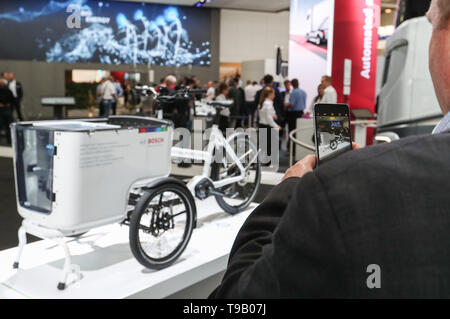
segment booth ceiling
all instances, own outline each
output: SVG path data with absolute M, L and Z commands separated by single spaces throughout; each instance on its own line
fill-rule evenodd
M 277 12 L 291 9 L 290 8 L 290 0 L 220 0 L 211 0 L 211 2 L 206 5 L 206 7 L 217 8 L 231 9 L 244 10 L 259 11 L 270 12 Z M 120 0 L 123 1 L 142 2 L 167 4 L 178 5 L 194 6 L 199 0 Z M 397 0 L 382 0 L 382 8 L 396 8 Z
M 287 10 L 289 10 L 290 4 L 290 0 L 226 0 L 213 0 L 205 6 L 207 7 L 216 8 L 232 9 L 245 10 L 257 11 L 276 12 Z M 133 0 L 124 0 L 127 1 L 140 2 L 157 3 L 177 5 L 181 5 L 194 6 L 194 4 L 198 2 L 198 0 L 143 0 L 139 1 Z

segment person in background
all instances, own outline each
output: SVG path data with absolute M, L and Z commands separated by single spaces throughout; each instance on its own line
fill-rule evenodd
M 194 84 L 192 88 L 195 89 L 200 89 L 201 87 L 201 83 L 199 79 L 195 76 L 191 76 L 193 77 L 191 78 Z
M 273 87 L 273 76 L 269 74 L 266 74 L 262 80 L 263 84 L 263 89 L 260 90 L 256 92 L 255 99 L 255 105 L 259 105 L 260 97 L 262 91 L 265 87 L 269 86 L 273 88 L 274 88 L 275 96 L 273 102 L 277 117 L 277 123 L 281 126 L 285 123 L 286 117 L 284 105 L 282 97 L 278 89 Z M 280 131 L 280 135 L 284 132 Z
M 113 101 L 116 99 L 116 90 L 114 85 L 113 84 L 113 79 L 110 75 L 109 77 L 105 78 L 105 80 L 101 87 L 101 98 L 102 110 L 103 112 L 99 115 L 102 117 L 107 117 L 111 114 L 110 113 Z
M 8 73 L 6 72 L 1 72 L 0 77 L 0 81 L 5 82 L 3 83 L 7 86 L 9 80 L 8 77 Z
M 251 115 L 252 113 L 252 125 L 255 125 L 256 127 L 257 111 L 258 104 L 255 103 L 255 101 L 253 101 L 252 106 L 253 107 L 252 110 Z M 252 84 L 252 85 L 254 89 L 255 95 L 255 99 L 256 97 L 256 93 L 263 87 L 256 81 L 255 80 Z
M 228 108 L 224 108 L 220 111 L 219 124 L 219 128 L 224 134 L 225 136 L 226 132 L 226 129 L 228 126 L 230 115 L 230 109 Z M 227 100 L 227 96 L 229 95 L 229 89 L 228 85 L 224 82 L 223 82 L 219 84 L 218 89 L 218 94 L 215 99 L 217 101 L 223 101 Z
M 163 80 L 163 81 L 157 89 L 157 91 L 163 95 L 166 95 L 170 93 L 170 91 L 174 90 L 176 85 L 177 81 L 176 77 L 173 75 L 167 75 Z
M 238 72 L 238 75 L 237 73 L 235 78 L 236 82 L 236 86 L 239 88 L 243 88 L 243 82 L 241 78 L 241 76 Z
M 324 94 L 324 88 L 322 84 L 320 84 L 317 88 L 317 95 L 312 101 L 308 108 L 305 110 L 305 114 L 308 115 L 309 115 L 313 114 L 314 110 L 314 105 L 320 103 L 322 103 L 322 99 Z
M 115 115 L 116 115 L 117 111 L 117 106 L 119 97 L 122 97 L 124 92 L 121 85 L 120 81 L 118 79 L 114 79 L 113 84 L 115 88 L 115 97 L 112 103 L 112 114 Z
M 230 112 L 229 127 L 231 128 L 235 128 L 237 123 L 237 119 L 240 114 L 241 104 L 242 100 L 241 91 L 238 89 L 237 84 L 237 80 L 233 78 L 229 80 L 229 90 L 228 97 L 233 100 L 233 104 L 230 108 Z
M 271 155 L 271 145 L 272 129 L 280 130 L 281 128 L 276 121 L 277 117 L 276 112 L 274 106 L 275 93 L 275 89 L 267 85 L 262 91 L 260 98 L 260 102 L 258 106 L 258 110 L 259 114 L 258 116 L 259 122 L 258 126 L 260 130 L 262 129 L 266 130 L 266 154 L 269 158 Z M 269 163 L 265 163 L 266 165 L 270 165 L 270 161 Z M 258 136 L 262 136 L 259 133 Z M 264 147 L 261 148 L 264 149 Z
M 285 80 L 284 83 L 285 90 L 281 93 L 285 108 L 287 109 L 289 104 L 289 100 L 292 89 L 291 83 L 289 80 Z
M 182 127 L 186 128 L 188 124 L 189 116 L 189 111 L 188 107 L 184 101 L 178 101 L 173 102 L 161 102 L 161 107 L 163 111 L 163 116 L 165 119 L 169 119 L 173 121 L 175 128 Z M 184 82 L 177 83 L 177 78 L 172 74 L 168 74 L 164 79 L 162 83 L 156 89 L 158 93 L 162 96 L 169 96 L 173 94 L 174 90 L 177 90 L 181 88 L 180 85 L 184 85 Z
M 216 93 L 216 83 L 212 81 L 209 81 L 207 84 L 206 100 L 209 102 L 213 100 L 214 100 Z
M 102 89 L 103 85 L 105 82 L 105 78 L 102 78 L 96 88 L 96 99 L 97 103 L 99 106 L 99 116 L 103 116 L 102 115 L 104 112 L 103 104 L 101 103 L 102 99 Z
M 8 87 L 9 89 L 12 93 L 14 97 L 14 101 L 12 105 L 12 109 L 11 112 L 15 110 L 19 121 L 23 121 L 23 117 L 21 111 L 21 103 L 23 96 L 23 90 L 22 86 L 20 82 L 16 81 L 14 72 L 10 72 L 8 75 L 8 81 L 9 79 Z
M 247 80 L 247 84 L 244 90 L 246 110 L 250 117 L 250 123 L 254 123 L 254 114 L 256 110 L 257 105 L 255 105 L 255 98 L 257 91 L 261 88 L 257 85 L 257 81 L 252 82 Z
M 304 111 L 306 107 L 306 101 L 307 95 L 305 91 L 299 88 L 299 83 L 298 79 L 293 79 L 291 82 L 293 89 L 290 95 L 289 102 L 287 106 L 287 113 L 288 129 L 290 133 L 297 128 L 297 119 L 302 117 Z M 295 146 L 293 149 L 293 155 L 295 158 Z
M 322 99 L 321 98 L 321 103 L 327 104 L 329 103 L 333 104 L 337 103 L 337 93 L 335 89 L 332 85 L 332 77 L 327 75 L 326 75 L 322 77 L 321 84 L 322 85 L 324 89 L 324 93 Z
M 189 96 L 189 100 L 187 104 L 185 103 L 182 104 L 181 107 L 187 119 L 186 126 L 184 127 L 187 127 L 191 132 L 192 128 L 193 120 L 191 116 L 191 109 L 193 109 L 195 114 L 195 103 L 196 99 L 201 99 L 202 94 L 195 95 L 195 94 L 190 93 Z M 200 89 L 200 81 L 194 76 L 186 79 L 186 87 L 192 90 L 195 90 Z
M 5 132 L 7 143 L 9 145 L 11 145 L 11 133 L 9 125 L 12 123 L 12 113 L 11 108 L 15 100 L 15 99 L 11 91 L 7 87 L 5 81 L 0 80 L 0 133 L 3 129 Z
M 182 78 L 181 79 L 180 78 L 176 84 L 174 89 L 177 90 L 184 88 L 185 88 L 186 84 L 185 80 L 186 79 Z
M 239 118 L 237 122 L 237 127 L 247 127 L 248 123 L 249 113 L 246 107 L 245 94 L 244 88 L 242 86 L 238 86 L 240 102 L 239 103 L 240 107 Z
M 130 99 L 131 91 L 131 86 L 129 80 L 127 80 L 129 79 L 125 80 L 124 91 L 124 103 L 127 108 L 128 103 Z
M 292 90 L 292 86 L 290 81 L 285 79 L 284 84 L 284 90 L 281 94 L 284 105 L 285 110 L 287 110 L 289 105 L 289 101 Z M 286 144 L 286 148 L 289 149 L 289 136 L 288 138 L 289 133 L 289 129 L 288 129 L 284 138 L 282 134 L 280 134 L 280 142 L 281 144 L 283 140 L 287 139 Z M 285 128 L 288 123 L 288 118 L 286 115 L 286 119 L 283 124 L 283 129 L 281 132 L 283 132 L 287 130 Z

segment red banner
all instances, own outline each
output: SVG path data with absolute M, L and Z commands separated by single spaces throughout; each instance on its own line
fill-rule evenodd
M 332 69 L 333 84 L 338 94 L 338 102 L 348 103 L 351 108 L 365 108 L 375 113 L 376 87 L 377 55 L 378 45 L 378 28 L 380 24 L 381 0 L 335 0 L 333 48 Z M 367 144 L 372 144 L 373 134 L 373 129 L 369 129 L 367 133 Z
M 380 22 L 380 8 L 381 0 L 335 0 L 333 48 L 332 69 L 333 84 L 338 94 L 338 101 L 349 103 L 351 108 L 364 108 L 369 109 L 373 114 L 375 106 L 378 34 L 378 29 Z

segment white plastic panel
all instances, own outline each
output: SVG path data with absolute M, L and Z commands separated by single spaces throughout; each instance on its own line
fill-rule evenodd
M 55 132 L 55 144 L 57 151 L 54 161 L 54 178 L 53 190 L 56 199 L 53 205 L 51 214 L 47 215 L 39 214 L 23 209 L 19 210 L 21 215 L 29 220 L 33 220 L 42 226 L 66 231 L 85 228 L 91 225 L 107 224 L 124 218 L 128 197 L 129 188 L 136 182 L 170 175 L 171 161 L 170 153 L 172 133 L 172 128 L 165 131 L 139 133 L 138 129 L 110 131 L 98 131 L 93 133 L 81 132 Z

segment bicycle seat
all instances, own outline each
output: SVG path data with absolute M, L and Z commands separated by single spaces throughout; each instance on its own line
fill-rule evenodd
M 229 107 L 235 102 L 228 100 L 224 100 L 226 101 L 213 101 L 206 103 L 209 105 L 210 105 L 214 107 Z

